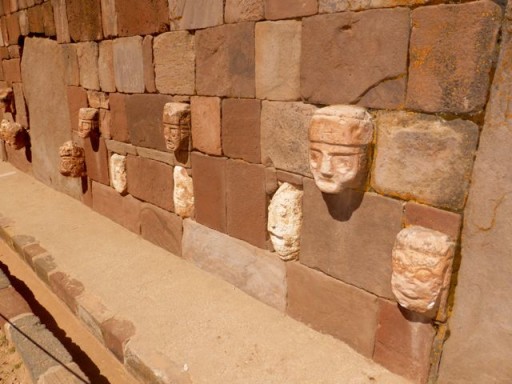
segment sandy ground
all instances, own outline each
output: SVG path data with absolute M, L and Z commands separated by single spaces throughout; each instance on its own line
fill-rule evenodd
M 16 352 L 14 347 L 10 345 L 7 339 L 3 328 L 0 328 L 0 383 L 5 384 L 30 384 L 31 382 L 27 372 L 20 357 Z

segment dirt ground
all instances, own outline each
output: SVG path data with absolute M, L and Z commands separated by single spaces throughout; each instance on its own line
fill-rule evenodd
M 31 382 L 29 378 L 28 373 L 25 368 L 20 357 L 16 352 L 13 346 L 10 345 L 2 328 L 0 326 L 0 384 L 30 384 Z

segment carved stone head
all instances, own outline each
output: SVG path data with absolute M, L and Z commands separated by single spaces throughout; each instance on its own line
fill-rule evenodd
M 110 159 L 109 165 L 110 167 L 111 183 L 113 187 L 118 193 L 122 193 L 126 192 L 127 186 L 126 161 L 126 156 L 121 155 L 113 153 Z
M 72 177 L 80 177 L 85 176 L 85 153 L 84 149 L 78 146 L 71 141 L 67 141 L 59 149 L 59 156 L 61 157 L 60 172 L 62 175 Z
M 300 234 L 302 223 L 302 204 L 303 190 L 288 183 L 283 183 L 275 193 L 269 205 L 268 229 L 273 246 L 275 250 L 283 260 L 290 260 L 296 258 L 300 249 Z
M 175 209 L 176 214 L 182 217 L 192 217 L 194 213 L 194 201 L 193 180 L 188 174 L 186 169 L 180 166 L 175 166 L 173 175 L 174 179 L 174 187 L 173 198 Z
M 0 88 L 0 109 L 4 112 L 13 110 L 12 109 L 13 93 L 13 89 L 9 87 L 5 87 L 7 88 Z
M 400 231 L 396 239 L 392 254 L 392 290 L 398 302 L 401 306 L 413 311 L 424 313 L 434 309 L 439 296 L 444 288 L 449 284 L 449 274 L 454 254 L 455 244 L 446 234 L 418 226 L 411 226 Z
M 373 125 L 370 114 L 364 108 L 355 106 L 337 105 L 319 109 L 315 113 L 312 118 L 309 130 L 310 152 L 310 168 L 318 187 L 322 192 L 334 194 L 346 188 L 359 189 L 365 184 L 368 166 L 368 145 L 372 142 L 373 132 Z
M 86 138 L 90 136 L 91 132 L 97 131 L 99 126 L 99 122 L 98 117 L 99 117 L 99 113 L 98 109 L 92 108 L 80 108 L 79 113 L 79 119 L 78 136 L 82 138 Z
M 163 120 L 163 131 L 166 143 L 166 147 L 171 151 L 175 152 L 179 150 L 184 150 L 188 149 L 191 131 L 190 124 L 191 124 L 190 105 L 185 103 L 179 103 L 171 102 L 164 105 Z
M 23 148 L 25 145 L 25 139 L 24 130 L 20 124 L 10 121 L 4 118 L 0 124 L 0 138 L 5 141 L 6 144 L 13 148 L 17 150 Z

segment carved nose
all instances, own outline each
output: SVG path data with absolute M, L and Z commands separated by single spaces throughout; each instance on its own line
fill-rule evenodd
M 331 162 L 329 158 L 324 157 L 322 160 L 320 170 L 321 174 L 325 176 L 331 176 L 332 174 L 332 167 Z

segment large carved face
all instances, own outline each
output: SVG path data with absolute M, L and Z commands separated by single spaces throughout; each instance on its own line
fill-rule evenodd
M 82 138 L 86 138 L 90 136 L 91 132 L 98 130 L 98 124 L 99 126 L 98 117 L 99 114 L 97 109 L 91 108 L 81 108 L 79 111 L 79 120 L 78 135 Z
M 417 312 L 424 313 L 433 309 L 442 290 L 448 282 L 447 273 L 451 265 L 454 253 L 454 244 L 447 235 L 425 228 L 417 226 L 412 226 L 402 230 L 397 236 L 392 255 L 392 290 L 400 305 L 406 308 Z
M 65 176 L 74 177 L 78 177 L 85 176 L 85 153 L 84 149 L 78 146 L 72 142 L 68 141 L 62 145 L 59 149 L 59 154 L 61 158 L 60 173 Z
M 163 132 L 165 139 L 167 149 L 174 152 L 179 150 L 188 148 L 188 145 L 190 137 L 190 106 L 185 103 L 167 103 L 164 108 L 163 119 Z
M 300 233 L 302 222 L 302 203 L 303 191 L 295 187 L 288 183 L 283 183 L 273 197 L 269 206 L 268 229 L 273 246 L 275 250 L 283 260 L 289 260 L 294 258 L 299 254 L 300 240 Z
M 347 188 L 356 189 L 363 187 L 366 178 L 368 159 L 368 146 L 372 139 L 373 133 L 373 126 L 370 116 L 364 108 L 352 106 L 332 106 L 317 110 L 312 119 L 309 131 L 310 147 L 310 168 L 318 188 L 323 192 L 333 194 Z

